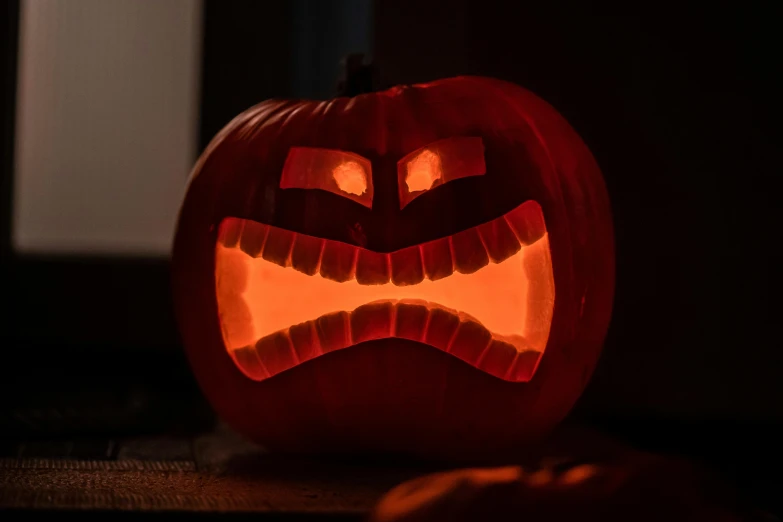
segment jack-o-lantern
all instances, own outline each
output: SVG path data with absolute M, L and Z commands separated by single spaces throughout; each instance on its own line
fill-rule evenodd
M 602 177 L 590 152 L 566 121 L 549 105 L 520 87 L 493 79 L 461 77 L 327 101 L 266 101 L 238 116 L 213 140 L 196 165 L 180 214 L 173 252 L 174 295 L 184 344 L 198 381 L 218 413 L 234 428 L 269 447 L 284 450 L 369 450 L 470 458 L 499 453 L 543 435 L 565 415 L 582 391 L 596 363 L 610 317 L 614 280 L 613 238 L 609 204 Z

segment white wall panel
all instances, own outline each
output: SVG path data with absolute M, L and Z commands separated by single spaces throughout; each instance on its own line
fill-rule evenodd
M 13 238 L 17 252 L 166 255 L 169 250 L 179 203 L 184 192 L 187 175 L 196 157 L 202 7 L 200 0 L 23 0 L 21 9 Z

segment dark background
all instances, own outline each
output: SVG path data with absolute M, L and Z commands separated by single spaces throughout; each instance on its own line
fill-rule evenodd
M 336 87 L 339 57 L 353 50 L 372 54 L 383 84 L 418 82 L 459 74 L 489 75 L 516 82 L 553 104 L 584 138 L 605 174 L 614 212 L 617 247 L 617 288 L 614 314 L 601 364 L 573 415 L 649 446 L 703 454 L 736 466 L 774 466 L 783 434 L 783 357 L 777 329 L 780 255 L 775 247 L 780 237 L 776 208 L 780 155 L 776 136 L 779 60 L 774 54 L 780 43 L 771 13 L 749 13 L 706 19 L 678 13 L 638 16 L 599 16 L 565 10 L 548 16 L 498 0 L 416 1 L 338 2 L 205 2 L 200 148 L 238 112 L 266 98 L 296 96 L 329 97 Z M 1 343 L 0 431 L 9 437 L 202 428 L 213 421 L 189 375 L 179 344 L 171 307 L 167 261 L 14 255 L 9 249 L 17 2 L 3 2 L 1 67 L 2 145 L 0 208 Z

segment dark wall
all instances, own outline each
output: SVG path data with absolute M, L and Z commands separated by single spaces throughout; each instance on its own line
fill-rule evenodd
M 446 4 L 380 0 L 377 8 L 375 54 L 385 84 L 417 82 L 459 74 L 481 74 L 509 80 L 528 88 L 554 105 L 584 138 L 604 172 L 613 205 L 617 246 L 617 287 L 614 317 L 600 365 L 579 407 L 589 413 L 783 419 L 783 357 L 773 336 L 772 285 L 780 279 L 772 269 L 780 265 L 780 256 L 764 246 L 776 236 L 771 184 L 779 168 L 771 133 L 775 120 L 769 108 L 776 95 L 771 57 L 776 32 L 762 25 L 765 16 L 706 21 L 672 17 L 604 17 L 562 14 L 544 18 L 509 2 L 460 0 Z
M 284 2 L 276 1 L 263 2 L 204 0 L 204 13 L 201 110 L 199 142 L 199 153 L 203 150 L 215 134 L 235 116 L 251 106 L 268 98 L 290 96 L 293 72 L 292 58 L 293 54 L 291 33 L 294 25 L 288 8 Z
M 293 73 L 292 96 L 303 98 L 320 99 L 328 99 L 334 96 L 339 69 L 339 61 L 349 53 L 362 52 L 369 54 L 371 45 L 373 0 L 343 0 L 327 2 L 314 2 L 310 0 L 288 0 L 288 4 L 294 22 L 292 35 L 293 41 Z
M 19 5 L 18 0 L 10 0 L 0 5 L 0 289 L 0 294 L 7 292 L 11 249 L 11 198 L 12 190 L 15 107 L 18 21 Z M 8 336 L 7 332 L 10 322 L 6 314 L 0 314 L 0 343 L 4 344 Z M 3 298 L 0 296 L 0 304 L 5 304 Z
M 18 44 L 18 32 L 19 0 L 9 0 L 0 6 L 0 278 L 5 274 L 4 264 L 10 251 L 11 207 L 14 132 L 17 54 Z
M 335 95 L 342 56 L 352 52 L 370 53 L 372 26 L 372 0 L 342 0 L 335 2 L 313 2 L 306 0 L 272 0 L 261 2 L 254 0 L 205 0 L 204 57 L 202 75 L 202 93 L 200 139 L 200 151 L 221 128 L 242 111 L 264 100 L 277 97 L 327 99 Z

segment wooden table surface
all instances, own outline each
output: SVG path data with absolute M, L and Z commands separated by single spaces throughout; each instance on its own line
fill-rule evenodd
M 143 437 L 119 442 L 115 448 L 107 447 L 106 459 L 86 459 L 70 456 L 54 458 L 0 458 L 0 508 L 75 509 L 105 510 L 257 513 L 271 515 L 325 515 L 347 519 L 358 519 L 367 513 L 384 492 L 403 481 L 435 469 L 426 465 L 395 466 L 361 461 L 291 457 L 267 454 L 221 426 L 216 431 L 191 438 L 163 437 Z M 67 450 L 67 446 L 50 441 L 37 443 L 39 449 L 45 446 Z M 22 442 L 17 449 L 22 455 L 29 450 Z M 78 452 L 78 441 L 69 445 Z

